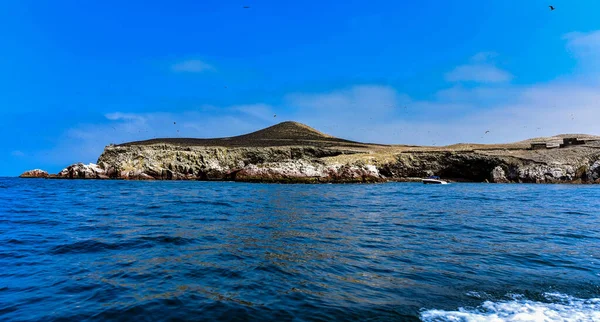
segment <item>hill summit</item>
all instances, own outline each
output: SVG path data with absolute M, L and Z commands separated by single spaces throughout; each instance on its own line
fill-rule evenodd
M 301 123 L 290 121 L 286 121 L 257 131 L 242 135 L 232 137 L 207 139 L 195 138 L 161 138 L 120 144 L 119 146 L 166 144 L 180 145 L 185 146 L 198 146 L 251 147 L 279 146 L 292 145 L 329 146 L 344 146 L 363 147 L 368 145 L 361 143 L 338 138 L 325 134 L 311 127 Z
M 277 139 L 289 140 L 306 139 L 312 140 L 327 139 L 335 139 L 335 137 L 325 134 L 307 125 L 292 121 L 286 121 L 245 135 L 239 136 L 236 138 L 244 138 L 250 140 Z

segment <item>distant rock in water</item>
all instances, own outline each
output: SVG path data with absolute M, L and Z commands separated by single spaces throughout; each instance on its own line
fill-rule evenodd
M 155 180 L 226 180 L 256 182 L 275 182 L 290 183 L 416 181 L 423 177 L 434 175 L 450 180 L 463 181 L 507 183 L 521 182 L 532 183 L 600 183 L 600 137 L 585 135 L 563 135 L 547 138 L 538 138 L 514 143 L 489 145 L 477 144 L 458 144 L 442 147 L 426 147 L 399 145 L 378 145 L 345 140 L 325 134 L 305 125 L 295 122 L 285 122 L 248 134 L 225 138 L 204 139 L 190 138 L 175 138 L 155 139 L 107 146 L 95 165 L 78 163 L 68 167 L 52 178 Z
M 40 169 L 33 169 L 35 170 L 30 170 L 25 172 L 20 175 L 21 178 L 46 178 L 49 176 L 48 172 L 45 171 Z

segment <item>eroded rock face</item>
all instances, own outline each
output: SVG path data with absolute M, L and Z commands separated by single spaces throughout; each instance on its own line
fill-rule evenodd
M 505 183 L 509 182 L 509 181 L 506 176 L 506 174 L 504 170 L 501 166 L 497 166 L 492 170 L 491 179 L 492 179 L 491 182 L 498 183 Z
M 166 144 L 151 145 L 108 146 L 98 160 L 98 165 L 76 164 L 62 171 L 58 176 L 73 178 L 111 178 L 135 180 L 227 180 L 261 182 L 376 182 L 388 180 L 401 180 L 436 175 L 446 178 L 479 182 L 489 181 L 498 183 L 511 182 L 538 183 L 592 183 L 600 180 L 600 151 L 583 149 L 554 152 L 549 150 L 544 156 L 534 151 L 521 151 L 515 154 L 504 151 L 456 151 L 400 152 L 382 162 L 376 153 L 367 154 L 345 149 L 289 146 L 265 147 L 184 147 Z
M 433 175 L 452 179 L 479 182 L 489 181 L 496 183 L 600 183 L 600 153 L 593 151 L 584 155 L 574 150 L 563 159 L 546 156 L 548 162 L 525 155 L 506 155 L 491 151 L 484 152 L 469 151 L 465 152 L 403 152 L 383 161 L 378 160 L 376 155 L 364 159 L 365 154 L 356 154 L 352 151 L 306 147 L 266 147 L 244 148 L 204 147 L 182 147 L 170 145 L 153 145 L 149 146 L 108 146 L 100 157 L 97 164 L 74 164 L 61 171 L 56 177 L 61 178 L 150 180 L 227 180 L 257 182 L 310 183 L 325 182 L 379 182 L 389 180 L 406 180 Z
M 375 166 L 361 163 L 327 164 L 323 162 L 322 158 L 344 154 L 352 154 L 354 151 L 332 148 L 300 147 L 294 146 L 242 148 L 206 147 L 181 147 L 169 145 L 156 145 L 152 146 L 109 146 L 99 158 L 98 165 L 109 178 L 142 180 L 228 180 L 262 182 L 377 182 L 385 179 Z
M 292 160 L 288 161 L 275 163 L 271 162 L 258 165 L 252 164 L 245 166 L 235 173 L 235 179 L 242 181 L 273 182 L 297 181 L 300 182 L 317 182 L 324 181 L 327 176 L 324 165 L 316 163 L 312 163 L 304 160 Z
M 501 150 L 463 151 L 450 151 L 407 153 L 400 153 L 394 162 L 378 165 L 378 169 L 384 176 L 393 178 L 414 177 L 423 177 L 433 174 L 448 178 L 464 179 L 468 181 L 481 182 L 489 181 L 499 183 L 513 182 L 518 183 L 596 183 L 600 178 L 600 150 L 586 147 L 577 147 L 577 148 L 561 150 L 557 149 L 540 152 L 527 150 L 505 151 Z
M 468 152 L 425 152 L 403 153 L 398 154 L 394 161 L 385 163 L 378 166 L 379 171 L 386 177 L 396 178 L 417 177 L 424 177 L 435 175 L 447 178 L 463 178 L 471 181 L 482 182 L 490 179 L 490 174 L 495 167 L 506 162 L 504 158 L 484 155 L 470 151 Z
M 45 171 L 40 169 L 33 169 L 35 170 L 30 170 L 23 173 L 18 177 L 25 178 L 46 178 L 49 176 L 48 172 Z
M 305 160 L 293 160 L 291 161 L 272 163 L 264 163 L 259 166 L 255 165 L 249 165 L 236 172 L 235 176 L 235 180 L 242 181 L 269 182 L 302 182 L 306 183 L 319 182 L 335 182 L 339 183 L 348 182 L 380 182 L 385 180 L 374 165 L 346 164 L 337 164 L 325 165 L 317 162 Z
M 99 166 L 91 163 L 86 165 L 82 163 L 78 163 L 70 166 L 64 169 L 56 175 L 58 178 L 77 179 L 109 179 L 105 172 L 106 171 Z
M 595 182 L 599 180 L 600 180 L 600 161 L 596 161 L 587 169 L 586 174 L 586 175 L 589 179 L 590 180 Z

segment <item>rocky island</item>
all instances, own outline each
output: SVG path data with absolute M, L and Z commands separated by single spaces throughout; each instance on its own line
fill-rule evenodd
M 588 135 L 561 135 L 506 144 L 458 144 L 442 147 L 432 147 L 372 144 L 349 141 L 324 134 L 308 126 L 295 122 L 284 122 L 255 132 L 234 137 L 211 139 L 177 138 L 154 139 L 107 146 L 99 157 L 96 164 L 77 163 L 66 168 L 56 175 L 49 175 L 41 170 L 32 170 L 24 173 L 21 177 L 81 179 L 176 180 L 217 180 L 257 182 L 302 183 L 412 181 L 430 175 L 436 175 L 455 181 L 514 183 L 600 183 L 600 137 Z

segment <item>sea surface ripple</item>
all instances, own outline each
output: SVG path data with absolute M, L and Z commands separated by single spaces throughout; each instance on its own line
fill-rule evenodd
M 600 186 L 566 185 L 454 184 L 439 187 L 412 183 L 325 185 L 246 184 L 227 182 L 145 182 L 60 180 L 0 178 L 0 321 L 106 321 L 222 320 L 313 321 L 348 320 L 375 321 L 600 321 Z

